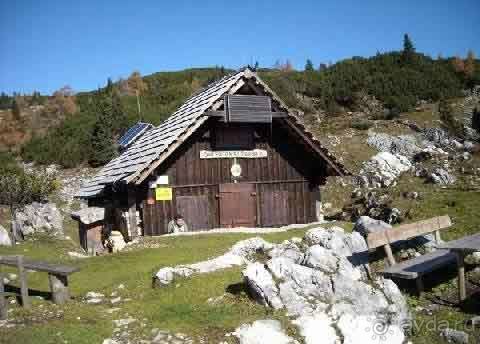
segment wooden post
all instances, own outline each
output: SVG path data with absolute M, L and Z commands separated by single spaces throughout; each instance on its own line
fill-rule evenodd
M 70 298 L 68 287 L 68 281 L 67 276 L 53 274 L 49 273 L 49 279 L 50 289 L 52 293 L 52 299 L 55 304 L 63 304 L 69 300 Z
M 137 237 L 138 235 L 137 229 L 136 204 L 136 197 L 135 188 L 132 186 L 128 186 L 127 192 L 128 200 L 128 221 L 131 240 Z
M 27 280 L 26 272 L 24 268 L 23 261 L 23 256 L 19 255 L 18 257 L 17 255 L 17 265 L 20 282 L 21 295 L 22 301 L 22 306 L 25 308 L 29 308 L 30 306 L 28 295 L 28 291 Z
M 465 275 L 464 254 L 460 251 L 456 251 L 457 260 L 458 276 L 459 301 L 460 303 L 464 301 L 466 298 L 466 292 Z
M 8 313 L 8 302 L 4 294 L 5 291 L 3 279 L 4 277 L 1 273 L 0 276 L 0 320 L 4 320 L 7 319 Z
M 386 253 L 388 261 L 391 267 L 392 266 L 396 264 L 396 262 L 392 252 L 390 244 L 388 244 L 388 243 L 384 245 L 384 249 Z
M 420 276 L 416 278 L 416 283 L 418 296 L 420 297 L 422 294 L 424 290 L 424 286 L 422 277 Z

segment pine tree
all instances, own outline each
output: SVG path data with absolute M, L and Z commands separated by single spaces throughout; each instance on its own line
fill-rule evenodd
M 306 60 L 305 71 L 309 72 L 314 71 L 314 67 L 312 61 L 309 59 Z
M 472 128 L 475 129 L 480 135 L 480 108 L 475 108 L 473 113 L 472 120 Z
M 16 98 L 14 98 L 12 104 L 12 110 L 13 118 L 18 121 L 19 120 L 21 119 L 21 107 L 19 103 Z
M 126 129 L 128 122 L 127 114 L 124 109 L 122 104 L 120 95 L 118 89 L 113 89 L 111 96 L 112 102 L 113 130 L 114 134 L 118 134 Z
M 404 62 L 408 63 L 412 62 L 415 55 L 415 48 L 412 41 L 409 36 L 408 34 L 404 34 L 403 45 L 402 57 Z
M 93 166 L 99 166 L 104 164 L 111 160 L 116 154 L 116 149 L 114 139 L 113 130 L 114 124 L 112 98 L 107 96 L 103 95 L 98 102 L 97 107 L 98 114 L 97 119 L 94 125 L 92 135 L 92 150 L 90 158 L 90 164 Z

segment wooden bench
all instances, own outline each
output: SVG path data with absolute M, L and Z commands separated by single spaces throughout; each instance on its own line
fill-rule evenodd
M 452 224 L 449 216 L 441 216 L 413 223 L 402 225 L 385 231 L 367 234 L 367 243 L 370 250 L 380 247 L 384 248 L 389 265 L 380 272 L 387 277 L 393 277 L 403 279 L 415 280 L 419 294 L 423 292 L 423 285 L 422 276 L 444 266 L 456 262 L 456 255 L 448 250 L 442 249 L 411 259 L 401 262 L 397 264 L 392 252 L 391 244 L 399 241 L 411 239 L 427 233 L 435 233 L 435 239 L 439 244 L 441 240 L 440 230 L 450 227 Z
M 51 293 L 53 302 L 57 304 L 62 304 L 69 300 L 70 298 L 68 287 L 68 276 L 73 273 L 79 271 L 79 268 L 44 262 L 40 261 L 24 260 L 22 256 L 0 256 L 0 265 L 4 265 L 17 267 L 20 281 L 20 285 L 23 307 L 29 307 L 27 282 L 25 269 L 43 272 L 47 272 L 48 274 Z

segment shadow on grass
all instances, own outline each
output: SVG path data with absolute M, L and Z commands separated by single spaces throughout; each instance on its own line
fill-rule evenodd
M 29 297 L 41 297 L 42 299 L 51 301 L 53 300 L 51 292 L 42 291 L 33 289 L 29 289 L 28 292 Z M 14 293 L 16 294 L 16 298 L 18 303 L 21 304 L 21 292 L 20 287 L 18 287 L 10 285 L 5 285 L 5 292 Z
M 230 294 L 235 296 L 244 295 L 251 297 L 249 290 L 247 287 L 246 283 L 242 282 L 237 283 L 231 284 L 226 287 L 226 292 Z

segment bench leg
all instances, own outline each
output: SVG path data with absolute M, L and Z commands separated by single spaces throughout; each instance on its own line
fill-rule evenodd
M 416 280 L 416 284 L 418 296 L 420 297 L 422 294 L 424 290 L 424 286 L 422 277 L 420 275 Z
M 456 252 L 457 258 L 458 278 L 459 299 L 460 303 L 464 301 L 466 298 L 466 290 L 465 275 L 464 254 L 461 252 Z
M 68 287 L 68 281 L 67 276 L 49 274 L 50 290 L 51 288 L 53 302 L 56 304 L 62 304 L 69 300 L 70 298 Z
M 8 303 L 3 293 L 4 293 L 4 288 L 3 277 L 0 273 L 0 320 L 4 320 L 7 319 L 8 311 L 7 313 L 8 307 Z
M 24 268 L 23 258 L 25 257 L 21 256 L 17 256 L 17 266 L 20 282 L 22 305 L 25 308 L 30 308 L 30 304 L 28 291 L 27 280 L 27 274 Z

